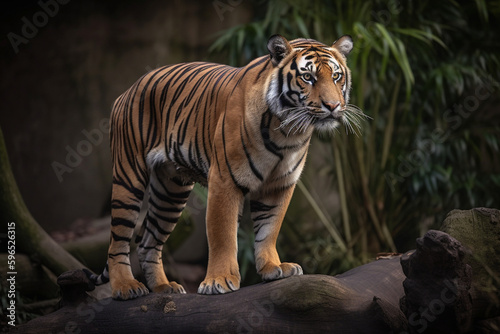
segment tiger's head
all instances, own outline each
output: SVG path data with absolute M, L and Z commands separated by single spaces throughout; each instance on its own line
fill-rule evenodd
M 358 119 L 354 115 L 360 112 L 356 107 L 348 104 L 351 84 L 350 71 L 346 64 L 346 57 L 353 48 L 352 38 L 346 35 L 335 41 L 331 47 L 310 39 L 298 39 L 288 42 L 283 36 L 275 35 L 269 39 L 267 46 L 274 69 L 267 86 L 266 99 L 272 113 L 276 115 L 281 121 L 280 128 L 285 129 L 290 133 L 303 133 L 312 126 L 318 130 L 332 130 L 342 123 L 352 129 L 352 123 Z

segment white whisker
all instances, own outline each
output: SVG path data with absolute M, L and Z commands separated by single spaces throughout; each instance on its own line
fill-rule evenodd
M 307 110 L 303 107 L 293 107 L 295 108 L 290 108 L 282 110 L 288 112 L 288 116 L 291 112 L 295 113 L 290 116 L 285 117 L 287 118 L 286 119 L 282 121 L 276 130 L 285 128 L 287 126 L 292 123 L 297 123 L 303 116 L 307 114 Z M 290 131 L 297 125 L 295 124 L 294 124 L 289 131 L 290 134 Z
M 371 117 L 363 113 L 363 111 L 358 107 L 351 104 L 347 104 L 343 110 L 344 114 L 343 122 L 345 126 L 347 133 L 351 132 L 353 134 L 357 136 L 361 135 L 362 129 L 362 122 L 366 121 L 366 119 L 372 119 Z

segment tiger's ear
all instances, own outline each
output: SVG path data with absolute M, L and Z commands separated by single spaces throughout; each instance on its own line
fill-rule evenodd
M 287 39 L 280 35 L 277 34 L 270 37 L 267 44 L 267 47 L 270 54 L 271 60 L 274 66 L 277 66 L 281 61 L 283 59 L 292 51 L 292 48 L 288 42 Z
M 345 57 L 350 53 L 353 48 L 353 44 L 352 37 L 349 35 L 344 35 L 334 42 L 332 46 L 335 48 Z

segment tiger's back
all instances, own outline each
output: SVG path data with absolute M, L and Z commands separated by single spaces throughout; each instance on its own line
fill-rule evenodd
M 145 159 L 142 163 L 147 164 L 148 153 L 151 164 L 160 163 L 167 159 L 179 173 L 205 185 L 209 169 L 213 138 L 218 119 L 226 102 L 230 85 L 241 69 L 219 64 L 196 62 L 166 66 L 152 71 L 144 76 L 116 100 L 112 111 L 111 126 L 118 135 L 111 134 L 112 154 L 124 154 L 132 159 Z M 123 133 L 131 134 L 131 137 L 121 137 Z M 115 152 L 118 150 L 126 150 L 123 152 Z

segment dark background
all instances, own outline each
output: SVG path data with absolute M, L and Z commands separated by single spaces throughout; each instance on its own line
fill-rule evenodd
M 12 1 L 2 5 L 1 36 L 0 121 L 11 163 L 18 185 L 28 207 L 37 221 L 48 231 L 67 227 L 76 220 L 100 217 L 108 205 L 111 186 L 111 169 L 108 134 L 103 131 L 99 123 L 108 118 L 113 101 L 141 76 L 154 68 L 171 63 L 208 59 L 208 48 L 215 39 L 217 32 L 232 25 L 250 20 L 252 11 L 245 2 L 224 13 L 221 20 L 211 1 L 74 1 L 58 5 L 57 14 L 48 17 L 46 24 L 38 28 L 36 35 L 25 44 L 20 44 L 16 53 L 8 38 L 10 31 L 22 37 L 23 16 L 31 22 L 42 9 L 37 1 Z M 68 148 L 83 153 L 80 162 L 72 156 L 73 167 L 67 164 Z M 54 169 L 54 161 L 67 166 L 72 172 L 62 172 L 60 181 Z M 82 141 L 87 140 L 83 131 L 94 133 L 95 142 L 88 148 Z

